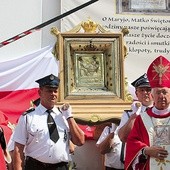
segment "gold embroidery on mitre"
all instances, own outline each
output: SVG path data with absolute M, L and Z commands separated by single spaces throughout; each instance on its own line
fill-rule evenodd
M 152 64 L 154 65 L 153 68 L 155 69 L 152 71 L 156 73 L 154 77 L 153 76 L 153 81 L 158 75 L 159 83 L 159 84 L 163 84 L 162 83 L 163 74 L 165 76 L 168 81 L 169 79 L 169 77 L 165 75 L 166 72 L 170 72 L 168 71 L 169 67 L 169 62 L 165 67 L 162 63 L 162 58 L 160 58 L 160 64 L 159 65 L 155 65 L 155 63 Z

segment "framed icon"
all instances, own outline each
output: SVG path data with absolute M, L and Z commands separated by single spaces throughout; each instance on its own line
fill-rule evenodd
M 60 101 L 78 100 L 83 102 L 92 100 L 103 101 L 108 101 L 109 100 L 113 102 L 122 101 L 124 100 L 124 61 L 123 48 L 124 50 L 123 41 L 123 37 L 122 33 L 104 33 L 100 34 L 86 33 L 62 33 L 58 35 L 58 49 L 60 65 L 60 72 L 61 84 Z

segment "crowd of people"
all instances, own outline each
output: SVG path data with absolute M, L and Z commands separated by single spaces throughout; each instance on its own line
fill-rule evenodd
M 170 85 L 170 61 L 162 56 L 158 56 L 150 65 L 147 71 L 133 82 L 131 83 L 134 87 L 137 98 L 132 104 L 130 110 L 125 110 L 122 115 L 119 125 L 112 123 L 104 128 L 104 129 L 96 143 L 96 145 L 100 153 L 104 155 L 105 160 L 104 165 L 106 170 L 170 170 Z M 80 129 L 73 117 L 71 105 L 67 104 L 64 104 L 60 107 L 56 107 L 55 103 L 58 95 L 58 89 L 60 81 L 59 78 L 51 74 L 36 81 L 39 85 L 39 94 L 40 98 L 37 106 L 29 109 L 20 116 L 19 120 L 14 132 L 11 137 L 12 154 L 9 153 L 2 128 L 0 128 L 0 141 L 1 145 L 0 156 L 1 169 L 6 170 L 8 168 L 5 165 L 13 165 L 11 169 L 8 167 L 9 170 L 68 170 L 68 162 L 71 160 L 70 153 L 74 151 L 74 146 L 82 146 L 85 142 L 84 132 Z

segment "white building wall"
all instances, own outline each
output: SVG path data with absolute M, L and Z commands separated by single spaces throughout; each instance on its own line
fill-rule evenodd
M 60 0 L 35 0 L 31 0 L 27 1 L 19 0 L 14 1 L 8 0 L 2 0 L 0 3 L 0 42 L 2 42 L 11 38 L 40 24 L 55 17 L 60 14 Z M 38 50 L 45 46 L 54 44 L 56 40 L 54 36 L 50 34 L 50 29 L 53 25 L 59 28 L 58 24 L 59 22 L 60 21 L 53 23 L 43 28 L 39 31 L 37 31 L 22 38 L 18 40 L 0 48 L 0 60 L 1 62 L 7 60 L 13 59 L 26 54 L 31 53 Z

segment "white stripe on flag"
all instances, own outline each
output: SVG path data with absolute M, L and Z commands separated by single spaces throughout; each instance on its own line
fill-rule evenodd
M 38 87 L 38 84 L 34 81 L 36 80 L 52 73 L 53 74 L 57 76 L 58 76 L 58 67 L 59 63 L 51 52 L 52 51 L 52 47 L 48 46 L 34 53 L 21 57 L 17 59 L 3 62 L 0 62 L 0 91 L 10 91 L 27 89 L 34 88 Z
M 35 81 L 38 79 L 48 75 L 51 74 L 58 76 L 58 67 L 59 63 L 56 59 L 51 52 L 52 51 L 52 47 L 46 47 L 34 53 L 21 57 L 17 59 L 3 62 L 0 62 L 0 117 L 2 113 L 3 114 L 8 117 L 8 120 L 13 123 L 16 123 L 18 117 L 30 107 L 30 101 L 36 100 L 39 96 L 38 91 L 38 85 Z

